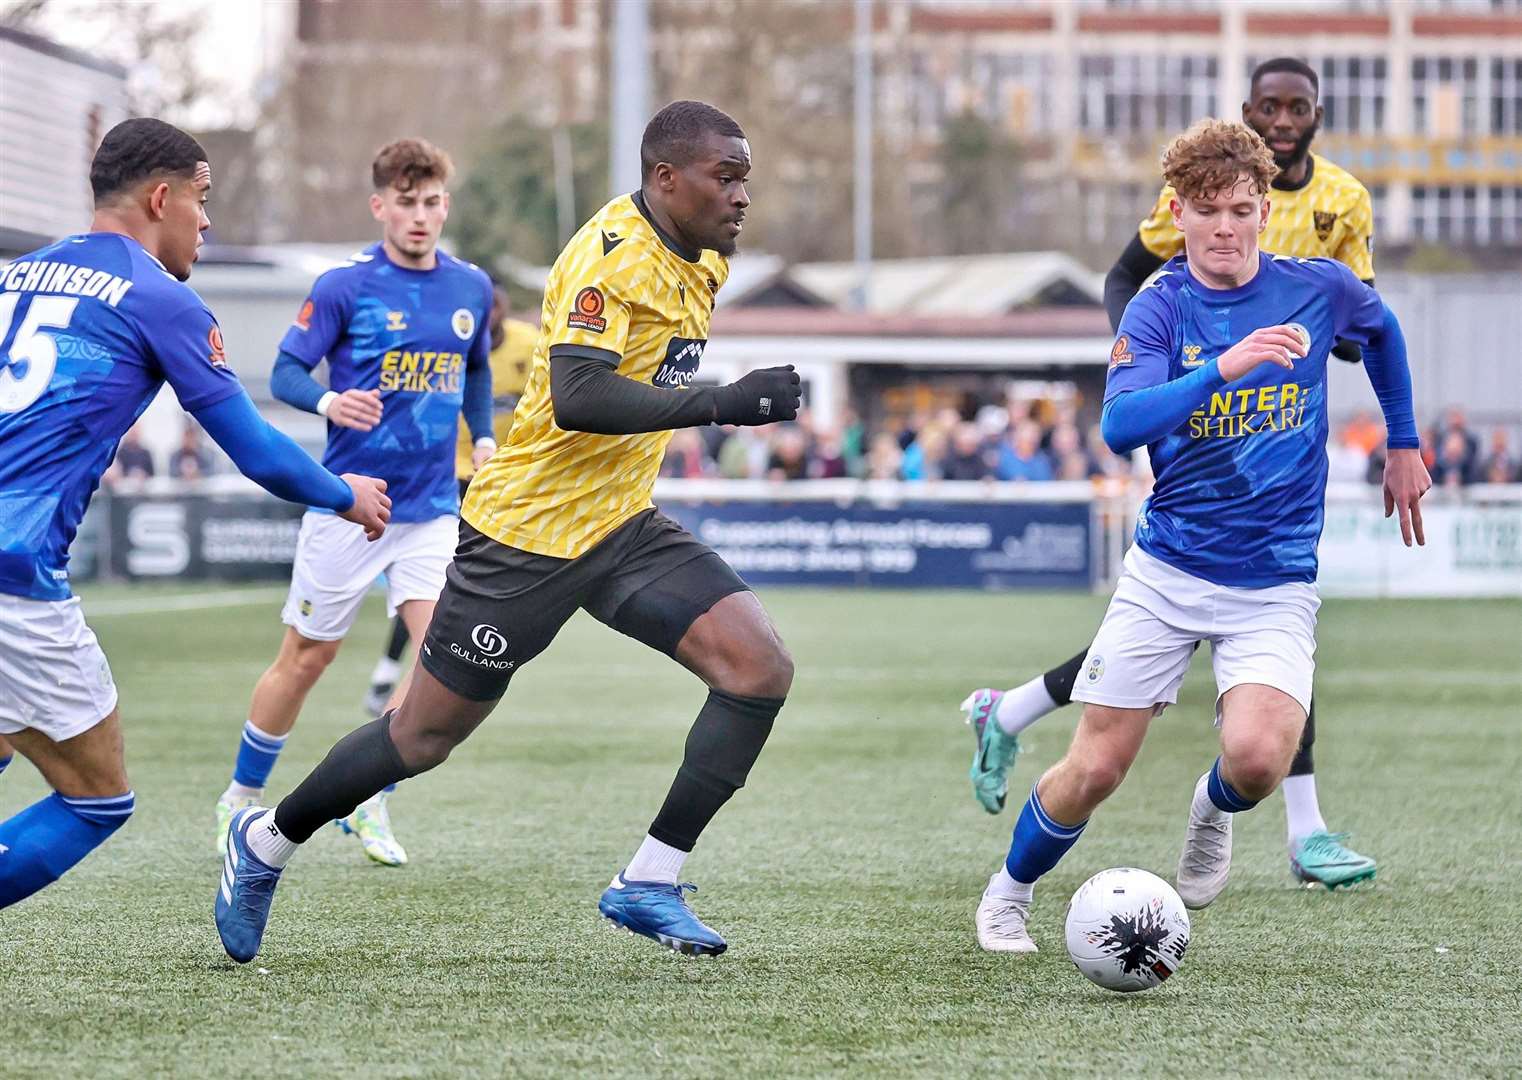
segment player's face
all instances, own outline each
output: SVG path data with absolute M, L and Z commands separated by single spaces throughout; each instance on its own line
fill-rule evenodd
M 1245 283 L 1257 271 L 1258 237 L 1267 222 L 1269 203 L 1263 195 L 1256 193 L 1251 179 L 1243 175 L 1230 190 L 1210 196 L 1170 200 L 1175 224 L 1184 235 L 1186 254 L 1190 269 L 1206 284 L 1220 288 L 1228 288 Z
M 431 263 L 441 233 L 449 212 L 449 195 L 440 179 L 423 180 L 404 192 L 391 185 L 371 196 L 372 215 L 382 226 L 383 238 L 392 256 L 400 255 L 404 263 Z
M 210 224 L 206 209 L 211 183 L 209 166 L 203 161 L 197 165 L 192 180 L 174 178 L 161 182 L 150 191 L 149 201 L 161 223 L 157 256 L 169 272 L 180 281 L 187 281 L 204 240 L 202 235 Z
M 679 169 L 672 169 L 660 180 L 669 185 L 668 204 L 673 220 L 682 231 L 682 238 L 697 248 L 714 250 L 727 257 L 734 254 L 750 200 L 746 184 L 751 163 L 748 141 L 737 137 L 710 135 L 704 149 L 693 162 Z
M 1308 153 L 1323 115 L 1323 108 L 1316 103 L 1316 90 L 1308 78 L 1295 72 L 1272 72 L 1262 76 L 1254 86 L 1252 99 L 1243 105 L 1243 119 L 1260 134 L 1268 145 L 1280 170 L 1287 169 L 1303 160 Z

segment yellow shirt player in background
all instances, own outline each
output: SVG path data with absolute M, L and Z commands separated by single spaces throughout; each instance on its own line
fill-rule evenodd
M 493 397 L 493 434 L 497 445 L 504 443 L 511 428 L 515 408 L 526 386 L 532 365 L 533 353 L 538 337 L 538 328 L 534 323 L 510 317 L 506 291 L 497 285 L 494 289 L 492 320 L 492 348 L 490 357 Z M 463 501 L 466 486 L 476 473 L 475 452 L 479 447 L 471 439 L 467 426 L 462 423 L 457 444 L 456 474 L 461 483 L 461 496 Z
M 1265 61 L 1252 72 L 1249 100 L 1243 104 L 1243 120 L 1264 139 L 1280 171 L 1270 190 L 1268 220 L 1259 245 L 1264 252 L 1299 257 L 1330 257 L 1343 262 L 1364 282 L 1373 285 L 1373 216 L 1369 193 L 1353 176 L 1309 150 L 1323 116 L 1316 72 L 1293 57 Z M 970 772 L 975 797 L 991 814 L 1003 809 L 1007 788 L 1006 772 L 1018 749 L 1017 734 L 1049 712 L 1068 704 L 1089 649 L 1084 649 L 1062 664 L 1011 690 L 975 689 L 961 704 L 978 742 Z M 1331 889 L 1375 877 L 1376 861 L 1344 846 L 1345 834 L 1330 834 L 1319 810 L 1312 760 L 1316 713 L 1312 700 L 1299 749 L 1284 784 L 1291 872 L 1302 882 Z M 1165 186 L 1153 210 L 1105 279 L 1105 305 L 1113 330 L 1137 291 L 1161 265 L 1184 250 L 1183 234 L 1173 225 L 1173 188 Z M 1347 361 L 1359 361 L 1359 349 L 1351 342 L 1337 342 L 1331 353 Z
M 718 955 L 727 943 L 689 908 L 678 882 L 684 860 L 715 813 L 744 784 L 792 684 L 793 664 L 761 604 L 723 559 L 653 507 L 651 489 L 672 430 L 716 423 L 756 426 L 797 417 L 801 381 L 791 366 L 754 371 L 723 387 L 694 386 L 714 306 L 749 207 L 750 146 L 735 120 L 704 102 L 678 100 L 660 111 L 648 124 L 641 143 L 642 189 L 611 201 L 573 236 L 550 272 L 529 380 L 506 440 L 471 483 L 462 513 L 459 545 L 402 706 L 348 735 L 267 820 L 275 827 L 259 857 L 277 873 L 296 845 L 280 838 L 305 838 L 384 786 L 437 766 L 494 708 L 516 670 L 538 655 L 579 607 L 609 626 L 674 658 L 704 681 L 710 692 L 686 740 L 684 760 L 644 840 L 598 901 L 605 919 L 688 955 Z M 229 904 L 244 921 L 239 940 L 261 940 L 274 885 L 267 869 L 236 866 Z M 563 713 L 567 727 L 584 732 L 620 703 L 597 699 L 595 656 L 576 684 L 565 688 Z
M 1280 57 L 1261 64 L 1253 73 L 1249 100 L 1243 104 L 1243 119 L 1264 138 L 1280 170 L 1269 196 L 1269 221 L 1260 241 L 1262 251 L 1298 257 L 1327 257 L 1342 261 L 1364 282 L 1373 285 L 1373 211 L 1369 192 L 1353 175 L 1309 150 L 1323 116 L 1316 73 L 1301 61 Z M 1165 185 L 1153 209 L 1105 280 L 1105 306 L 1114 330 L 1127 304 L 1154 271 L 1183 251 L 1183 234 L 1174 226 L 1170 205 L 1175 193 Z M 1356 347 L 1341 344 L 1334 354 L 1345 360 L 1358 360 Z

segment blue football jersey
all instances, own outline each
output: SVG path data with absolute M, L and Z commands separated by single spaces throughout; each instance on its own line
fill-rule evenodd
M 440 251 L 435 268 L 425 271 L 404 268 L 391 262 L 379 242 L 319 277 L 279 349 L 312 368 L 326 357 L 332 391 L 379 389 L 383 419 L 369 432 L 329 424 L 323 464 L 333 472 L 371 475 L 387 481 L 393 522 L 420 522 L 459 511 L 454 459 L 467 362 L 489 363 L 492 286 L 483 270 Z
M 1267 362 L 1219 390 L 1180 427 L 1148 446 L 1156 483 L 1139 516 L 1135 540 L 1147 552 L 1185 572 L 1221 585 L 1254 588 L 1315 580 L 1327 471 L 1326 361 L 1330 349 L 1340 337 L 1365 345 L 1383 324 L 1383 305 L 1378 295 L 1338 261 L 1260 254 L 1259 272 L 1244 287 L 1228 290 L 1208 289 L 1190 274 L 1183 255 L 1170 260 L 1126 308 L 1112 353 L 1105 398 L 1177 379 L 1215 359 L 1256 329 L 1283 324 L 1300 327 L 1309 343 L 1307 356 L 1295 360 L 1293 371 Z
M 41 600 L 68 599 L 67 553 L 86 507 L 121 438 L 167 379 L 185 409 L 194 412 L 242 392 L 241 384 L 227 366 L 220 328 L 196 292 L 177 280 L 135 240 L 114 232 L 72 236 L 21 257 L 0 271 L 0 592 Z

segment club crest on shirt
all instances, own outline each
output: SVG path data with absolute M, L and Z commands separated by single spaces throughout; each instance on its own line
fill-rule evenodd
M 1290 330 L 1294 331 L 1301 340 L 1303 349 L 1306 355 L 1309 355 L 1312 339 L 1309 331 L 1304 325 L 1296 323 L 1288 324 Z
M 1200 354 L 1202 350 L 1202 346 L 1190 344 L 1184 344 L 1183 349 L 1184 358 L 1183 361 L 1183 366 L 1187 368 L 1199 367 L 1205 362 L 1200 359 Z
M 1130 351 L 1128 335 L 1121 335 L 1115 342 L 1110 355 L 1110 362 L 1109 366 L 1112 370 L 1120 366 L 1134 363 L 1134 354 Z
M 392 332 L 407 330 L 406 315 L 404 311 L 388 311 L 386 330 Z
M 314 310 L 314 303 L 309 297 L 303 304 L 299 311 L 294 323 L 297 328 L 303 331 L 309 330 L 311 318 Z
M 1323 211 L 1313 211 L 1314 226 L 1318 238 L 1324 242 L 1329 239 L 1338 216 L 1336 213 Z
M 451 318 L 451 327 L 458 338 L 467 341 L 473 336 L 475 329 L 475 319 L 473 314 L 469 309 L 461 308 L 455 311 Z

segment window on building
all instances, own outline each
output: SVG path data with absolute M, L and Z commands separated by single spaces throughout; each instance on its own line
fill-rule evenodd
M 1152 136 L 1176 132 L 1214 111 L 1218 79 L 1218 62 L 1214 56 L 1182 55 L 1122 55 L 1091 55 L 1080 57 L 1080 126 L 1086 133 Z
M 1490 119 L 1482 115 L 1481 73 L 1489 80 L 1490 69 L 1472 57 L 1428 56 L 1412 58 L 1413 118 L 1417 133 L 1439 138 L 1453 138 L 1483 133 Z
M 1413 215 L 1416 235 L 1424 242 L 1481 246 L 1512 246 L 1522 243 L 1522 187 L 1429 185 L 1413 187 Z
M 1490 62 L 1488 95 L 1489 101 L 1489 133 L 1495 135 L 1522 135 L 1522 58 L 1493 58 Z

